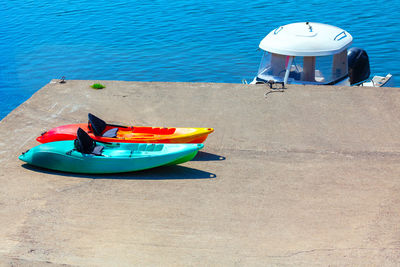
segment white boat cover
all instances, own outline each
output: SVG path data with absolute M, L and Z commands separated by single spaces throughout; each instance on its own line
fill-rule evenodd
M 259 47 L 264 50 L 273 53 L 290 56 L 323 56 L 336 54 L 350 46 L 353 39 L 351 35 L 346 31 L 340 28 L 326 24 L 310 22 L 299 22 L 278 27 L 269 33 L 260 43 Z

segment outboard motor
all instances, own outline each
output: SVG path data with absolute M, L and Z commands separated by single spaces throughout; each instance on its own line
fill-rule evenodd
M 348 49 L 347 55 L 348 59 L 348 68 L 350 83 L 352 85 L 359 83 L 363 81 L 367 80 L 370 75 L 370 71 L 369 58 L 365 50 L 364 50 L 360 48 L 353 47 L 353 48 Z

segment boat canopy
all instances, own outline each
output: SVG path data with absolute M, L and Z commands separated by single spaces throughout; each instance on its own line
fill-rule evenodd
M 298 22 L 281 26 L 271 31 L 260 43 L 259 47 L 263 50 L 273 53 L 288 56 L 301 56 L 305 57 L 310 56 L 325 56 L 337 54 L 344 50 L 351 45 L 353 38 L 347 31 L 334 26 L 320 23 L 308 22 Z

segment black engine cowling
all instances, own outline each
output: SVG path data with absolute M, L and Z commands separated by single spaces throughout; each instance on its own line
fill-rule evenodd
M 370 75 L 370 69 L 369 58 L 365 50 L 358 48 L 354 47 L 349 49 L 348 50 L 347 54 L 348 58 L 348 66 L 350 83 L 351 85 L 359 83 L 363 81 L 367 80 Z

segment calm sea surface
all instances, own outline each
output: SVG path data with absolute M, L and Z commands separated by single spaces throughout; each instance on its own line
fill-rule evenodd
M 0 120 L 53 78 L 105 80 L 157 81 L 214 82 L 240 83 L 242 79 L 252 80 L 257 71 L 261 53 L 257 50 L 260 40 L 271 30 L 281 25 L 301 21 L 311 21 L 331 24 L 345 29 L 353 35 L 355 46 L 364 48 L 369 54 L 372 73 L 381 75 L 394 74 L 397 86 L 400 80 L 400 51 L 399 0 L 378 2 L 369 0 L 331 1 L 298 0 L 294 1 L 217 1 L 167 0 L 138 1 L 81 0 L 77 1 L 53 0 L 8 0 L 0 4 Z

